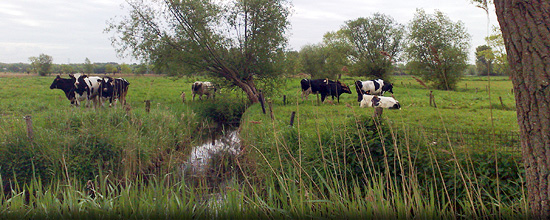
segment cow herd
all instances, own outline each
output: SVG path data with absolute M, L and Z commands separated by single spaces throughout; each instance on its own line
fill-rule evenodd
M 392 97 L 383 96 L 385 92 L 389 92 L 393 94 L 393 84 L 385 82 L 381 79 L 375 79 L 377 80 L 357 81 L 355 82 L 356 90 L 358 97 L 357 101 L 360 102 L 360 107 L 377 107 L 391 109 L 400 109 L 400 103 Z M 325 98 L 330 95 L 334 99 L 335 95 L 339 103 L 339 96 L 344 93 L 352 94 L 350 88 L 340 81 L 334 81 L 326 79 L 303 79 L 300 81 L 302 92 L 302 99 L 307 98 L 309 94 L 321 94 L 321 101 L 324 102 Z
M 90 106 L 91 101 L 95 107 L 102 106 L 108 101 L 110 106 L 114 105 L 117 101 L 123 105 L 126 104 L 126 96 L 130 82 L 122 78 L 114 78 L 107 76 L 89 76 L 81 74 L 69 74 L 69 78 L 62 78 L 58 75 L 51 84 L 50 89 L 60 89 L 64 92 L 67 99 L 74 105 L 79 106 L 81 102 L 86 101 L 86 106 Z M 360 103 L 360 107 L 375 107 L 391 109 L 400 109 L 400 103 L 392 97 L 383 96 L 385 92 L 389 92 L 393 94 L 393 84 L 386 82 L 380 78 L 375 80 L 356 81 L 355 86 L 358 97 L 357 101 Z M 307 99 L 309 94 L 320 94 L 323 103 L 327 96 L 331 96 L 333 101 L 335 96 L 339 102 L 340 95 L 345 93 L 352 94 L 350 88 L 342 82 L 325 79 L 302 79 L 300 82 L 302 93 L 302 99 Z M 200 100 L 204 94 L 207 98 L 211 98 L 215 99 L 215 93 L 219 90 L 213 83 L 205 81 L 195 81 L 191 87 L 193 101 L 198 94 Z M 181 97 L 185 103 L 185 93 L 182 91 Z
M 86 101 L 86 106 L 90 106 L 90 103 L 93 103 L 94 107 L 103 106 L 108 101 L 110 106 L 114 105 L 117 101 L 123 105 L 126 105 L 126 96 L 130 82 L 122 78 L 114 78 L 107 76 L 100 77 L 98 76 L 89 76 L 81 74 L 69 74 L 69 78 L 62 78 L 58 75 L 51 84 L 50 89 L 60 89 L 64 92 L 66 97 L 72 104 L 77 106 L 81 105 L 81 102 Z

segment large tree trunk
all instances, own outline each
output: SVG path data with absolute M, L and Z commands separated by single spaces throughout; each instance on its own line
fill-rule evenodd
M 550 90 L 549 86 L 550 78 L 550 30 L 550 3 L 546 0 L 495 0 L 496 11 L 505 43 L 511 70 L 511 76 L 514 86 L 516 102 L 518 123 L 520 128 L 523 160 L 526 171 L 527 191 L 531 217 L 545 219 L 550 218 Z

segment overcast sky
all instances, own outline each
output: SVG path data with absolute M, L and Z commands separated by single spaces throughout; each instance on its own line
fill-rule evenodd
M 117 16 L 128 15 L 127 11 L 121 9 L 121 4 L 125 4 L 125 0 L 50 0 L 46 1 L 32 0 L 0 0 L 0 62 L 5 63 L 29 62 L 28 58 L 42 53 L 52 56 L 55 63 L 61 64 L 72 63 L 83 63 L 86 57 L 93 62 L 107 62 L 130 63 L 139 62 L 133 59 L 118 57 L 109 39 L 113 33 L 103 33 L 108 20 Z M 485 12 L 471 4 L 469 0 L 291 0 L 294 6 L 290 19 L 292 27 L 289 31 L 289 43 L 291 48 L 298 51 L 303 45 L 319 43 L 326 32 L 339 30 L 346 21 L 356 19 L 360 17 L 368 17 L 377 12 L 393 17 L 397 22 L 407 25 L 413 17 L 417 8 L 423 8 L 427 14 L 433 14 L 436 9 L 444 13 L 453 21 L 462 21 L 472 37 L 471 46 L 470 60 L 474 60 L 474 51 L 477 46 L 485 44 L 484 38 L 487 33 L 487 20 Z M 494 6 L 491 6 L 490 13 L 491 26 L 498 24 L 494 10 Z

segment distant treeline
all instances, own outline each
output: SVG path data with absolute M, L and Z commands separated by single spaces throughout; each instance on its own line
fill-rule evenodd
M 120 64 L 113 62 L 107 63 L 95 63 L 91 64 L 93 67 L 91 73 L 93 74 L 120 73 L 150 74 L 160 74 L 153 69 L 151 65 L 141 64 Z M 62 73 L 66 74 L 73 73 L 90 73 L 89 71 L 86 71 L 86 64 L 80 63 L 82 64 L 52 64 L 51 74 L 57 74 Z M 31 64 L 25 63 L 0 63 L 0 72 L 19 73 L 27 73 L 29 74 L 33 72 L 33 68 Z

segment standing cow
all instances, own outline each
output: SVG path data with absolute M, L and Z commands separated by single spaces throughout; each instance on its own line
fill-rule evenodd
M 199 94 L 199 99 L 203 100 L 202 99 L 202 95 L 206 95 L 207 97 L 208 98 L 213 97 L 211 98 L 215 99 L 215 94 L 217 90 L 217 88 L 210 82 L 205 82 L 197 81 L 192 84 L 192 95 L 193 93 L 192 99 L 194 102 L 195 95 Z
M 108 100 L 110 104 L 108 105 L 111 106 L 114 104 L 112 103 L 117 101 L 123 105 L 125 105 L 126 101 L 125 99 L 128 89 L 130 83 L 126 79 L 120 78 L 116 78 L 114 79 L 108 76 L 104 76 L 100 85 L 100 96 L 102 101 Z
M 382 95 L 386 92 L 391 92 L 393 95 L 393 84 L 392 84 L 381 79 L 375 79 L 377 80 L 357 81 L 355 82 L 357 94 L 358 94 L 358 101 L 359 103 L 362 99 L 362 95 L 364 94 L 375 95 Z
M 321 94 L 321 101 L 324 102 L 326 96 L 330 95 L 334 101 L 335 95 L 339 103 L 339 96 L 344 93 L 352 94 L 349 87 L 339 81 L 334 81 L 326 79 L 302 79 L 300 83 L 302 90 L 302 99 L 306 96 L 306 101 L 309 94 Z
M 86 100 L 87 106 L 89 106 L 91 100 L 95 108 L 100 102 L 99 98 L 100 86 L 102 82 L 102 78 L 95 76 L 80 75 L 76 75 L 69 74 L 70 77 L 75 80 L 75 101 L 77 106 L 79 106 L 81 101 Z

